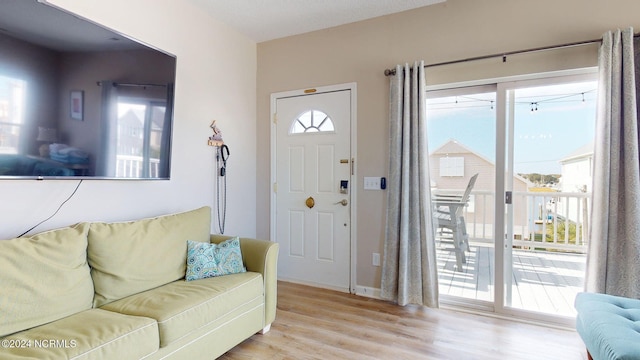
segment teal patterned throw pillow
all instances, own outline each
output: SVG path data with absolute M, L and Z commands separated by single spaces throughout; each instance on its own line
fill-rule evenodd
M 246 272 L 246 268 L 243 265 L 242 255 L 240 247 L 240 242 L 238 237 L 234 237 L 218 244 L 206 243 L 188 240 L 187 245 L 187 262 L 186 281 L 189 281 L 230 274 Z

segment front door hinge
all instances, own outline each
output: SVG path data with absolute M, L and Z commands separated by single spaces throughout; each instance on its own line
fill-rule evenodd
M 505 194 L 505 204 L 512 204 L 512 191 L 506 191 Z

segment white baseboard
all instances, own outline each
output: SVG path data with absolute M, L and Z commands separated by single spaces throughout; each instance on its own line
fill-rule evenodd
M 362 286 L 356 286 L 356 295 L 377 299 L 381 299 L 381 291 L 379 288 L 375 288 Z
M 350 292 L 348 288 L 324 284 L 296 279 L 288 278 L 280 276 L 278 276 L 278 280 L 292 283 L 297 284 L 320 288 L 331 290 L 348 293 Z
M 348 288 L 337 287 L 329 285 L 306 281 L 302 281 L 298 279 L 293 279 L 279 276 L 278 280 L 292 283 L 331 290 L 348 293 L 350 292 Z M 377 299 L 381 300 L 381 289 L 377 288 L 361 286 L 355 286 L 355 295 Z

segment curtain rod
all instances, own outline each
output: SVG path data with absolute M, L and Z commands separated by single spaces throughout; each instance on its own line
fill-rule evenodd
M 121 83 L 113 82 L 113 86 L 138 87 L 166 87 L 166 85 L 160 84 L 145 84 L 125 83 Z M 98 81 L 95 83 L 99 86 L 103 85 L 102 84 L 102 81 Z
M 556 45 L 539 47 L 522 50 L 513 51 L 480 56 L 462 59 L 430 64 L 425 64 L 424 68 L 440 66 L 453 64 L 474 61 L 500 57 L 503 59 L 503 63 L 507 61 L 507 56 L 526 53 L 530 53 L 565 48 L 580 46 L 601 42 L 603 39 L 593 39 L 590 40 L 568 43 Z M 396 69 L 385 69 L 384 72 L 385 76 L 392 76 L 396 74 Z M 640 33 L 634 34 L 634 38 L 640 37 Z

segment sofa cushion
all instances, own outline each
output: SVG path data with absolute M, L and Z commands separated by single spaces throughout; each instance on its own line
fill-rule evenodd
M 5 337 L 0 352 L 0 358 L 7 359 L 71 359 L 75 360 L 94 359 L 140 359 L 157 351 L 159 347 L 157 321 L 148 318 L 125 315 L 99 309 L 90 309 L 48 324 Z
M 0 273 L 0 319 L 0 337 L 56 320 L 91 308 L 94 291 L 86 256 L 88 227 L 85 223 L 41 233 L 32 236 L 0 241 L 0 262 L 2 269 Z
M 576 329 L 594 359 L 640 359 L 640 300 L 597 293 L 578 293 L 575 299 L 575 307 L 578 313 L 576 320 Z
M 263 290 L 263 280 L 261 274 L 253 272 L 242 273 L 188 282 L 181 280 L 135 295 L 104 305 L 103 309 L 136 316 L 148 317 L 157 320 L 160 334 L 160 346 L 163 347 L 200 328 L 216 321 L 226 321 L 264 303 Z
M 113 301 L 183 278 L 186 271 L 187 240 L 210 242 L 210 223 L 211 211 L 209 207 L 203 207 L 198 209 L 186 212 L 135 221 L 114 223 L 91 223 L 88 236 L 88 258 L 95 289 L 94 306 L 98 307 Z
M 235 237 L 224 241 L 219 244 L 196 242 L 189 240 L 187 243 L 187 260 L 186 281 L 190 281 L 212 277 L 245 272 L 239 238 Z

